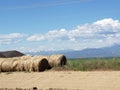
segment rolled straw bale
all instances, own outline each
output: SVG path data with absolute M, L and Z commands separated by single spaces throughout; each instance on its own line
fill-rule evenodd
M 33 56 L 35 57 L 31 57 L 29 61 L 30 61 L 29 66 L 25 66 L 24 64 L 24 68 L 29 67 L 30 67 L 29 71 L 39 71 L 39 62 L 40 62 L 42 58 L 41 58 L 38 56 Z M 28 62 L 23 63 L 25 64 L 26 63 L 27 65 Z
M 19 71 L 30 71 L 28 72 L 35 71 L 43 71 L 47 69 L 49 65 L 47 60 L 38 56 L 33 56 L 35 57 L 29 56 L 22 56 L 24 57 L 19 57 L 19 61 L 18 59 L 16 64 L 15 62 L 15 66 L 17 63 L 17 67 L 16 70 Z M 15 59 L 15 58 L 14 57 L 14 59 Z M 14 70 L 15 70 L 15 69 L 14 68 Z
M 5 60 L 2 64 L 2 71 L 16 71 L 18 69 L 16 69 L 18 65 L 18 60 L 20 59 L 16 58 L 5 58 Z M 8 68 L 10 69 L 5 69 L 6 66 L 4 65 L 8 64 L 7 68 Z
M 9 71 L 23 71 L 24 69 L 24 65 L 23 67 L 24 61 L 25 61 L 30 58 L 32 57 L 30 56 L 21 56 L 23 57 L 19 57 L 7 58 L 0 58 L 0 71 L 4 71 L 2 72 Z
M 18 63 L 19 65 L 18 60 L 13 60 L 13 62 L 11 68 L 12 70 L 10 71 L 18 71 L 17 67 L 18 69 Z
M 2 63 L 1 67 L 1 71 L 4 72 L 8 71 L 8 72 L 12 70 L 11 65 L 12 67 L 13 60 L 4 60 Z
M 7 58 L 0 58 L 0 71 L 4 72 L 13 71 L 27 71 L 31 72 L 32 71 L 43 71 L 49 68 L 47 67 L 51 67 L 50 66 L 47 59 L 45 59 L 49 57 L 44 58 L 40 56 L 33 56 L 35 57 L 29 56 L 21 56 L 23 57 L 19 57 Z
M 0 58 L 0 72 L 2 72 L 2 65 L 5 60 L 4 58 Z
M 56 55 L 51 55 L 48 60 L 49 63 L 51 67 L 57 66 L 61 66 L 66 65 L 67 61 L 66 57 L 64 55 L 60 54 Z
M 43 55 L 45 56 L 41 55 L 38 55 L 33 57 L 35 59 L 39 59 L 37 58 L 42 59 L 47 59 L 45 60 L 49 61 L 50 56 L 47 56 Z M 48 61 L 48 65 L 47 69 L 51 69 L 51 66 Z
M 3 63 L 5 59 L 4 58 L 0 58 L 0 73 L 2 70 L 2 63 Z
M 23 61 L 23 70 L 25 71 L 29 71 L 29 72 L 33 71 L 32 67 L 33 69 L 32 64 L 33 66 L 33 61 L 31 60 L 27 60 Z
M 45 56 L 39 55 L 40 56 L 36 56 L 34 57 L 40 58 L 44 58 L 48 60 L 49 64 L 48 70 L 49 69 L 52 67 L 57 66 L 61 66 L 66 65 L 67 61 L 66 57 L 62 54 L 58 54 L 58 55 Z
M 43 71 L 50 68 L 48 68 L 49 66 L 49 64 L 47 59 L 44 58 L 40 60 L 42 61 L 39 62 L 39 71 Z
M 18 60 L 14 63 L 17 64 L 16 71 L 24 71 L 24 61 Z
M 40 56 L 35 56 L 31 58 L 33 62 L 32 63 L 32 68 L 33 66 L 32 70 L 35 71 L 45 71 L 43 70 L 48 69 L 49 65 L 48 60 L 47 59 Z
M 25 64 L 28 59 L 29 61 L 32 56 L 25 55 L 27 56 L 18 57 L 14 57 L 18 59 L 16 63 L 15 61 L 15 65 L 17 63 L 18 64 L 16 68 L 16 71 L 25 71 L 27 69 L 25 67 L 27 66 L 24 66 L 28 64 Z

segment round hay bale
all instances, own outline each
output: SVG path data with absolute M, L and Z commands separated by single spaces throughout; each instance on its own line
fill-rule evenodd
M 18 71 L 29 71 L 27 72 L 36 71 L 43 71 L 47 69 L 48 69 L 49 65 L 48 62 L 49 61 L 43 58 L 38 56 L 33 56 L 35 57 L 30 57 L 25 60 L 26 59 L 22 60 L 24 59 L 20 60 L 18 60 L 17 72 Z M 25 57 L 24 56 L 24 58 L 25 58 Z
M 57 66 L 61 66 L 66 65 L 67 61 L 66 57 L 64 55 L 58 54 L 60 55 L 51 55 L 48 60 L 49 63 L 51 67 Z
M 44 58 L 40 60 L 42 61 L 39 62 L 38 68 L 39 66 L 39 71 L 46 71 L 44 70 L 48 69 L 49 65 L 48 60 Z
M 1 67 L 1 71 L 4 72 L 5 72 L 8 71 L 6 72 L 12 71 L 11 65 L 12 67 L 13 60 L 4 60 L 2 63 Z
M 29 56 L 23 56 L 21 57 L 6 58 L 0 58 L 0 71 L 4 72 L 15 71 L 27 71 L 31 72 L 32 71 L 43 71 L 47 69 L 51 68 L 49 64 L 47 59 L 45 59 L 49 57 L 50 56 L 46 56 L 44 59 L 42 56 L 33 56 L 35 57 Z
M 21 56 L 23 57 L 19 57 L 5 58 L 0 58 L 0 71 L 6 72 L 7 71 L 23 71 L 24 69 L 24 65 L 23 67 L 24 61 L 25 61 L 31 57 L 32 56 Z
M 50 56 L 46 56 L 38 55 L 36 56 L 34 56 L 33 59 L 35 60 L 39 59 L 37 60 L 42 59 L 46 59 L 48 61 Z M 51 69 L 51 67 L 49 63 L 49 61 L 47 66 L 49 66 L 45 68 L 47 69 Z
M 0 73 L 2 70 L 2 63 L 3 63 L 5 59 L 4 58 L 0 58 Z
M 39 56 L 36 56 L 32 57 L 32 70 L 35 71 L 43 71 L 47 69 L 48 69 L 49 65 L 48 60 L 45 58 L 43 58 Z
M 16 68 L 16 71 L 28 71 L 27 66 L 28 66 L 27 61 L 28 59 L 29 61 L 32 56 L 28 55 L 24 55 L 26 56 L 19 57 L 14 57 L 14 60 L 16 58 L 17 60 L 18 61 L 13 63 L 18 64 Z
M 18 71 L 17 69 L 19 62 L 18 64 L 18 60 L 14 60 L 11 67 L 11 71 Z
M 24 62 L 20 60 L 18 60 L 14 63 L 17 63 L 16 71 L 24 71 Z
M 29 59 L 30 59 L 30 56 L 24 56 L 20 57 L 15 57 L 11 59 L 14 60 L 13 65 L 12 64 L 14 71 L 25 71 L 25 68 L 24 63 L 26 66 L 25 62 Z
M 30 60 L 27 60 L 23 61 L 23 70 L 26 71 L 30 72 L 33 71 L 32 64 L 33 66 L 33 61 L 29 59 Z

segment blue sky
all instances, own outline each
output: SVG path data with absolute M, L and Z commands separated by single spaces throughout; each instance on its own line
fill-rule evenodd
M 14 50 L 14 49 L 25 52 L 27 51 L 32 52 L 40 51 L 45 50 L 63 50 L 70 49 L 79 50 L 87 48 L 96 48 L 110 46 L 116 44 L 120 44 L 119 37 L 120 39 L 120 11 L 119 13 L 120 5 L 120 0 L 0 0 L 0 49 L 3 51 L 10 50 Z

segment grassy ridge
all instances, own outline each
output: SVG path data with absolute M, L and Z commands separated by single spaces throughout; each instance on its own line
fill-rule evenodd
M 90 58 L 88 59 L 69 59 L 66 66 L 62 67 L 57 67 L 53 69 L 57 70 L 67 70 L 82 71 L 87 71 L 102 70 L 120 70 L 120 58 Z

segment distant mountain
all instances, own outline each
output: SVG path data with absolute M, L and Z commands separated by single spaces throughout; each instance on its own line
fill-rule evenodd
M 47 55 L 60 54 L 66 54 L 73 51 L 74 50 L 59 50 L 57 51 L 46 51 L 34 52 L 28 52 L 25 54 L 36 55 Z
M 120 57 L 120 45 L 116 45 L 118 44 L 111 46 L 111 47 L 97 48 L 90 48 L 82 50 L 77 51 L 73 50 L 67 50 L 53 51 L 45 51 L 34 53 L 30 53 L 28 54 L 35 55 L 47 55 L 58 54 L 62 54 L 66 55 L 67 58 L 86 58 L 101 57 Z
M 74 51 L 66 53 L 65 54 L 67 57 L 72 58 L 87 58 L 100 57 L 120 57 L 120 45 L 113 45 L 115 46 L 100 48 L 92 48 L 86 49 L 79 51 Z

